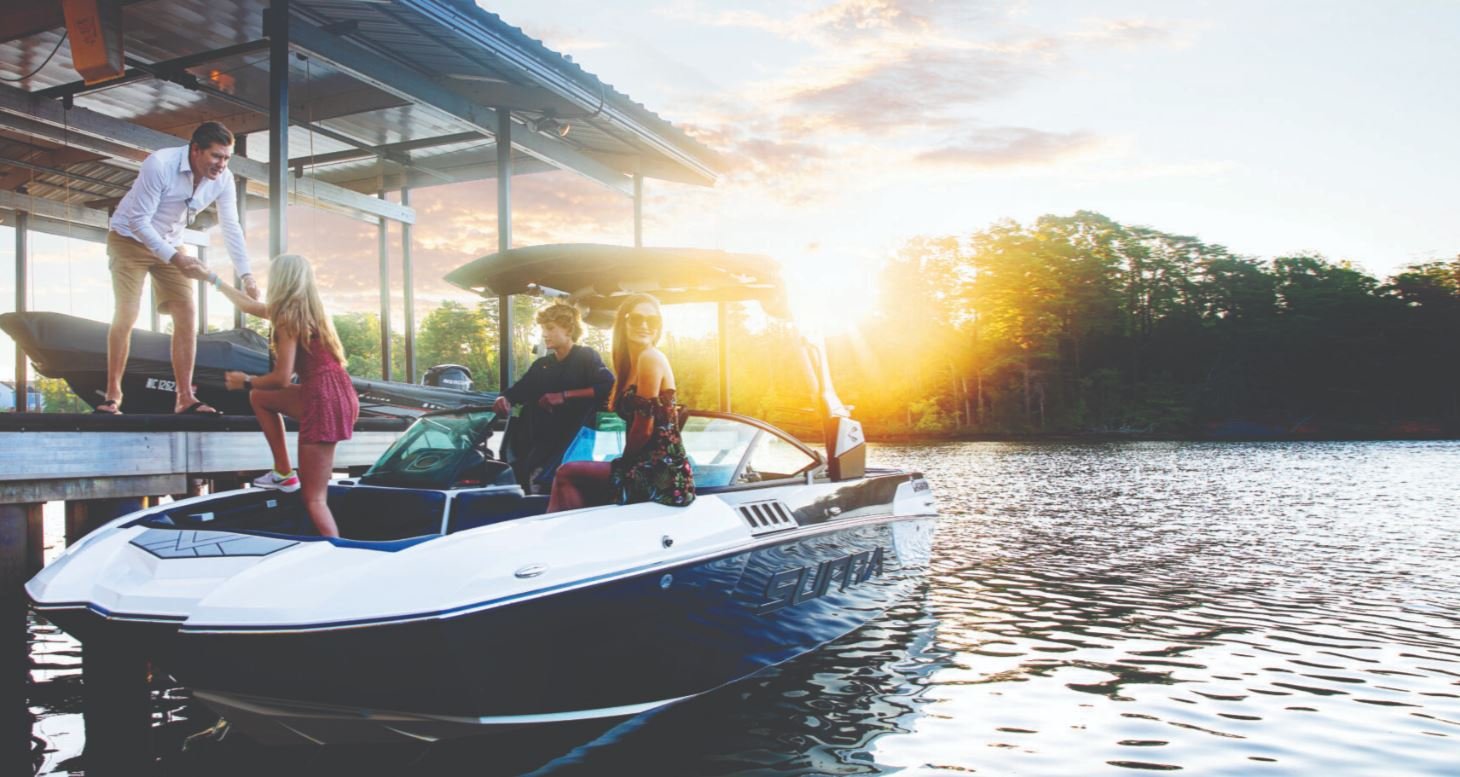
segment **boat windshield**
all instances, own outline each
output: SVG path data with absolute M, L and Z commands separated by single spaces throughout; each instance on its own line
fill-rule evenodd
M 739 485 L 786 478 L 802 474 L 820 464 L 820 460 L 803 446 L 757 425 L 732 417 L 692 414 L 685 421 L 681 434 L 697 488 Z M 562 461 L 608 461 L 619 457 L 623 451 L 626 424 L 613 413 L 600 413 L 595 427 L 583 427 L 568 448 Z
M 481 462 L 484 457 L 483 449 L 490 432 L 490 424 L 495 416 L 490 410 L 478 409 L 426 415 L 419 417 L 359 480 L 364 484 L 420 488 L 448 488 L 465 468 Z

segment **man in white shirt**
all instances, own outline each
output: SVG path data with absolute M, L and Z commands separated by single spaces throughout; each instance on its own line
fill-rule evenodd
M 195 398 L 192 381 L 196 352 L 196 310 L 191 279 L 208 279 L 209 269 L 181 248 L 182 232 L 200 212 L 216 201 L 228 253 L 249 297 L 259 299 L 259 289 L 253 277 L 240 223 L 233 176 L 226 168 L 233 152 L 234 135 L 219 122 L 205 122 L 196 129 L 188 146 L 158 150 L 147 157 L 130 191 L 123 197 L 111 219 L 107 246 L 116 304 L 108 339 L 108 372 L 105 400 L 95 408 L 98 413 L 119 414 L 122 401 L 121 380 L 129 354 L 131 332 L 139 314 L 143 279 L 150 273 L 159 311 L 173 316 L 171 351 L 176 387 L 175 413 L 218 415 L 218 411 Z

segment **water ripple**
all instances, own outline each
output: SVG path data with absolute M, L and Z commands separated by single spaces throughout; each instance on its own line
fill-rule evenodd
M 698 699 L 635 720 L 585 745 L 561 748 L 538 760 L 467 747 L 393 756 L 340 753 L 281 756 L 312 773 L 445 774 L 517 773 L 550 759 L 539 774 L 728 774 L 1079 775 L 1177 771 L 1200 775 L 1455 774 L 1460 748 L 1460 539 L 1460 443 L 1144 443 L 1071 445 L 986 443 L 876 447 L 872 460 L 926 472 L 944 514 L 926 589 L 882 619 L 810 655 Z M 63 634 L 39 622 L 31 627 L 35 732 L 50 748 L 42 774 L 62 774 L 79 746 L 79 646 Z M 254 752 L 206 743 L 164 761 L 171 774 L 277 772 Z M 193 732 L 211 723 L 176 689 L 158 688 L 153 709 L 160 726 Z

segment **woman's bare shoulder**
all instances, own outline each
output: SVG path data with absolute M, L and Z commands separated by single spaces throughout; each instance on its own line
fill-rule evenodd
M 667 358 L 655 348 L 649 348 L 639 354 L 635 367 L 633 382 L 637 385 L 640 396 L 649 397 L 657 396 L 662 388 L 673 388 L 673 377 Z
M 661 351 L 654 347 L 648 347 L 639 356 L 639 363 L 640 367 L 652 367 L 663 370 L 669 370 L 669 363 L 667 358 Z

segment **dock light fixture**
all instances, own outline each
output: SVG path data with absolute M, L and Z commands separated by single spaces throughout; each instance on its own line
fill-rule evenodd
M 566 138 L 572 129 L 571 124 L 565 121 L 561 121 L 549 110 L 543 114 L 541 118 L 527 120 L 527 127 L 533 131 L 555 135 L 561 138 Z

